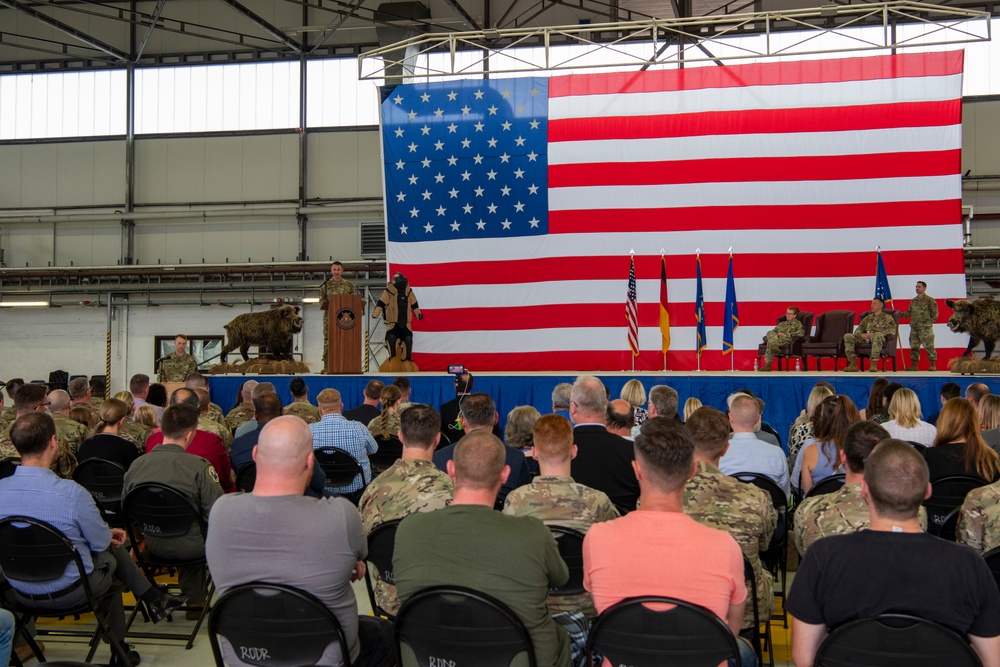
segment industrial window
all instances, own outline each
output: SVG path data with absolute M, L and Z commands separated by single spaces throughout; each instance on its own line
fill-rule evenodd
M 126 70 L 99 71 L 0 75 L 0 140 L 6 140 L 123 135 L 126 130 Z

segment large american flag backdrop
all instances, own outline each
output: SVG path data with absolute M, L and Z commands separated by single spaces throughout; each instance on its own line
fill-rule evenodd
M 941 359 L 955 355 L 968 340 L 947 331 L 944 298 L 965 296 L 960 180 L 962 52 L 947 52 L 660 71 L 438 82 L 396 86 L 381 107 L 389 267 L 408 276 L 426 319 L 414 323 L 414 358 L 422 370 L 439 370 L 457 362 L 479 371 L 629 370 L 633 363 L 625 315 L 631 250 L 635 251 L 640 351 L 635 370 L 663 370 L 659 323 L 660 255 L 666 254 L 671 342 L 665 365 L 672 371 L 696 368 L 695 256 L 701 250 L 708 343 L 701 360 L 702 370 L 730 369 L 731 359 L 721 353 L 728 252 L 733 249 L 741 325 L 735 334 L 736 368 L 750 369 L 760 339 L 790 303 L 817 313 L 832 309 L 866 310 L 874 291 L 877 247 L 881 247 L 897 306 L 905 306 L 918 279 L 942 302 L 936 332 Z M 908 326 L 902 326 L 900 349 L 907 347 Z

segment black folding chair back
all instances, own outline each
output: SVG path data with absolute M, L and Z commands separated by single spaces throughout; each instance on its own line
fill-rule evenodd
M 955 508 L 960 507 L 969 491 L 987 484 L 985 480 L 977 477 L 962 475 L 943 476 L 931 481 L 933 495 L 922 503 L 926 509 L 928 517 L 928 533 L 936 536 L 940 535 L 949 515 Z
M 549 594 L 554 596 L 577 595 L 584 593 L 583 578 L 584 573 L 582 548 L 585 535 L 581 532 L 571 528 L 560 526 L 549 526 L 556 540 L 560 555 L 569 568 L 569 580 L 562 586 L 549 589 Z
M 812 486 L 809 491 L 805 494 L 804 498 L 810 498 L 838 491 L 845 483 L 846 476 L 843 472 L 824 478 Z
M 262 582 L 256 582 L 235 587 L 221 596 L 215 604 L 209 620 L 209 638 L 217 667 L 225 667 L 219 636 L 225 638 L 232 648 L 237 658 L 244 663 L 265 667 L 301 667 L 317 664 L 331 642 L 338 640 L 345 667 L 351 667 L 349 651 L 343 631 L 335 616 L 324 604 L 307 592 L 288 586 Z
M 665 665 L 681 667 L 716 667 L 729 659 L 738 667 L 741 663 L 737 640 L 728 626 L 717 616 L 705 608 L 673 598 L 654 596 L 643 596 L 624 600 L 610 607 L 600 614 L 591 628 L 587 645 L 588 657 L 596 650 L 614 665 L 628 665 L 632 667 L 661 667 Z
M 432 657 L 441 661 L 434 664 L 475 665 L 479 667 L 509 667 L 516 657 L 525 654 L 529 667 L 537 667 L 533 645 L 527 630 L 521 621 L 506 605 L 486 594 L 463 587 L 440 586 L 425 589 L 411 596 L 402 606 L 395 622 L 395 639 L 398 667 L 408 667 L 414 664 L 427 667 Z
M 984 553 L 983 557 L 995 580 L 999 590 L 1000 588 L 1000 547 L 996 547 Z
M 390 436 L 386 438 L 379 436 L 375 438 L 378 448 L 376 453 L 369 455 L 369 461 L 374 471 L 381 472 L 388 468 L 399 459 L 402 457 L 402 442 L 395 436 Z
M 763 647 L 767 646 L 770 667 L 774 667 L 774 654 L 770 624 L 768 621 L 763 624 L 765 628 L 762 633 L 758 599 L 756 594 L 757 588 L 756 577 L 751 563 L 744 553 L 743 557 L 744 569 L 744 575 L 748 590 L 748 596 L 750 600 L 753 618 L 753 646 L 759 665 L 763 665 Z
M 122 664 L 129 664 L 119 636 L 115 637 L 108 624 L 107 613 L 100 613 L 98 601 L 91 588 L 81 557 L 70 540 L 57 529 L 46 522 L 23 516 L 13 516 L 0 520 L 0 568 L 8 581 L 38 584 L 59 579 L 71 568 L 76 570 L 78 585 L 83 589 L 85 597 L 82 603 L 55 610 L 50 607 L 40 608 L 17 599 L 11 608 L 20 615 L 17 624 L 18 630 L 41 661 L 45 659 L 34 639 L 26 632 L 25 623 L 28 618 L 38 616 L 48 617 L 79 614 L 94 611 L 97 624 L 87 658 L 88 662 L 93 658 L 99 644 L 97 636 L 104 636 Z M 118 590 L 112 588 L 102 598 L 120 594 Z
M 14 457 L 10 457 L 0 460 L 0 480 L 13 475 L 18 465 L 20 465 L 20 458 Z
M 347 452 L 334 447 L 323 447 L 315 451 L 315 458 L 327 477 L 326 487 L 345 487 L 351 485 L 359 475 L 364 474 L 361 466 L 356 459 Z M 363 480 L 364 485 L 369 480 Z
M 979 658 L 966 640 L 957 633 L 934 622 L 903 614 L 886 614 L 875 617 L 849 622 L 834 630 L 819 648 L 814 663 L 818 667 L 982 667 Z
M 122 501 L 125 471 L 124 467 L 116 462 L 97 458 L 85 460 L 78 465 L 73 474 L 73 480 L 85 488 L 94 498 L 106 520 L 111 526 L 122 527 L 126 524 L 122 510 Z
M 368 553 L 366 560 L 377 568 L 380 578 L 385 582 L 394 586 L 395 582 L 392 562 L 394 551 L 394 544 L 396 531 L 401 520 L 396 519 L 384 522 L 374 527 L 367 537 L 368 545 Z M 393 618 L 391 614 L 377 604 L 375 596 L 371 568 L 366 568 L 365 581 L 372 609 L 376 614 L 388 618 Z
M 236 488 L 247 493 L 252 492 L 255 485 L 256 475 L 256 463 L 252 461 L 242 466 L 237 472 L 236 477 Z

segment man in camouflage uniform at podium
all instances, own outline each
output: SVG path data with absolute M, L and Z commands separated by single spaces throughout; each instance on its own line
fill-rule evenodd
M 185 352 L 187 336 L 180 334 L 175 337 L 174 343 L 175 351 L 160 362 L 157 376 L 158 382 L 184 382 L 190 374 L 197 372 L 197 363 L 193 356 Z
M 328 372 L 329 327 L 328 296 L 352 294 L 356 292 L 352 283 L 343 278 L 343 264 L 336 260 L 331 266 L 330 272 L 331 276 L 320 288 L 320 306 L 323 311 L 323 345 L 322 360 L 324 373 Z
M 883 311 L 884 302 L 877 297 L 872 299 L 871 306 L 872 312 L 862 320 L 854 332 L 845 334 L 843 339 L 848 363 L 844 370 L 848 372 L 855 372 L 859 370 L 856 359 L 855 347 L 858 341 L 871 343 L 871 363 L 870 372 L 877 372 L 877 366 L 876 361 L 879 357 L 887 335 L 895 333 L 896 329 L 896 322 L 893 316 Z
M 765 334 L 766 349 L 764 366 L 758 369 L 762 372 L 771 372 L 774 356 L 779 353 L 782 345 L 791 341 L 795 337 L 805 335 L 804 328 L 801 322 L 797 318 L 800 309 L 795 306 L 788 306 L 786 313 L 786 319 L 778 324 L 775 328 Z
M 907 310 L 901 314 L 901 318 L 911 318 L 911 327 L 909 339 L 911 351 L 911 362 L 906 371 L 917 371 L 918 367 L 921 345 L 926 349 L 930 371 L 936 371 L 936 352 L 934 341 L 933 325 L 939 315 L 936 300 L 926 293 L 926 283 L 919 280 L 916 284 L 916 297 L 911 300 Z

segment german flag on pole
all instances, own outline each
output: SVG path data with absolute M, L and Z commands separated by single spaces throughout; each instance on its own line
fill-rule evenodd
M 667 278 L 665 257 L 661 254 L 661 271 L 659 321 L 659 327 L 661 331 L 662 341 L 662 352 L 665 356 L 669 350 L 671 341 L 670 334 L 670 320 L 668 310 L 668 301 Z

